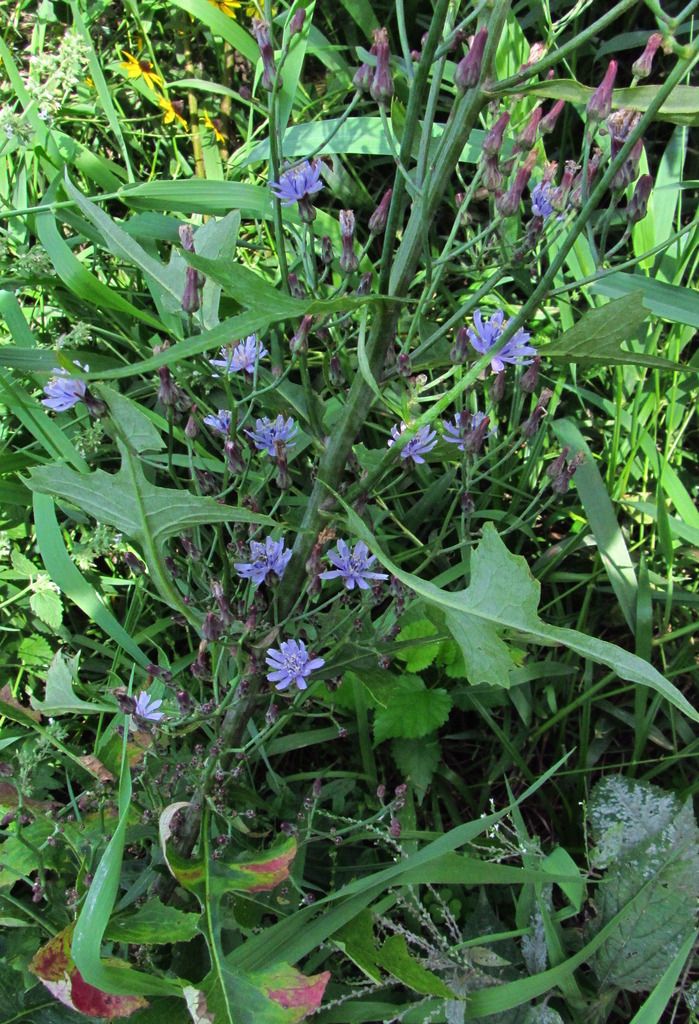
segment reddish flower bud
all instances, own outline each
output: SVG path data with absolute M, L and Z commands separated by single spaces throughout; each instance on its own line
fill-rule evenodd
M 390 68 L 390 50 L 387 31 L 385 27 L 374 30 L 374 44 L 376 59 L 376 66 L 373 73 L 369 90 L 372 98 L 379 104 L 384 104 L 393 96 L 393 83 Z
M 510 113 L 505 111 L 488 131 L 485 136 L 482 145 L 483 152 L 489 156 L 497 155 L 500 151 L 502 144 L 505 130 L 509 124 L 510 118 Z
M 662 35 L 656 32 L 651 35 L 641 56 L 632 64 L 632 72 L 635 77 L 640 79 L 648 77 L 652 71 L 652 67 L 655 55 L 662 43 Z
M 292 338 L 290 344 L 290 349 L 293 355 L 307 350 L 307 340 L 313 321 L 313 317 L 307 314 L 302 320 L 296 332 Z
M 392 195 L 392 189 L 388 189 L 384 194 L 379 204 L 369 219 L 368 226 L 370 233 L 374 235 L 381 235 L 384 231 L 386 226 Z
M 263 65 L 263 73 L 261 81 L 262 87 L 269 91 L 273 89 L 277 75 L 274 60 L 274 49 L 271 42 L 269 31 L 269 24 L 264 20 L 253 18 L 251 26 L 253 34 L 258 44 Z
M 192 313 L 198 310 L 201 304 L 200 295 L 200 275 L 194 268 L 188 266 L 185 271 L 185 285 L 181 305 L 184 312 L 188 313 Z
M 606 119 L 610 115 L 612 104 L 612 92 L 617 70 L 617 64 L 616 60 L 611 60 L 605 73 L 603 80 L 593 94 L 588 103 L 587 108 L 588 121 L 593 124 L 598 123 Z
M 631 199 L 628 204 L 626 211 L 626 216 L 629 224 L 635 224 L 644 218 L 647 213 L 647 204 L 652 191 L 653 183 L 653 177 L 649 174 L 645 174 L 640 177 L 637 182 Z
M 517 172 L 513 183 L 507 191 L 496 200 L 496 206 L 501 216 L 506 217 L 514 215 L 519 209 L 522 196 L 531 175 L 536 159 L 536 154 L 532 151 Z
M 520 390 L 526 394 L 530 394 L 535 391 L 538 383 L 539 372 L 539 368 L 541 360 L 537 355 L 532 362 L 522 375 L 519 384 Z
M 556 125 L 558 119 L 564 108 L 565 104 L 565 100 L 558 100 L 553 105 L 547 114 L 541 120 L 539 126 L 539 131 L 541 135 L 547 134 L 553 131 Z
M 297 8 L 292 17 L 289 24 L 289 37 L 291 38 L 302 30 L 305 21 L 306 13 L 306 9 L 302 7 Z
M 489 31 L 484 27 L 474 35 L 468 54 L 458 63 L 454 76 L 454 84 L 461 93 L 477 85 L 480 77 L 483 55 Z
M 503 180 L 503 176 L 500 169 L 497 155 L 486 155 L 483 164 L 482 181 L 483 185 L 489 192 L 494 193 L 498 192 L 502 188 Z
M 192 229 L 190 225 L 183 224 L 179 226 L 178 231 L 181 244 L 184 250 L 190 252 L 194 252 L 194 238 Z
M 537 130 L 542 117 L 542 111 L 540 106 L 533 110 L 525 127 L 517 137 L 515 145 L 515 151 L 530 150 L 535 143 Z

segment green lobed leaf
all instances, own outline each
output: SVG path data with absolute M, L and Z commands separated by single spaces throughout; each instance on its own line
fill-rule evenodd
M 390 738 L 416 739 L 433 732 L 446 722 L 452 707 L 452 699 L 446 690 L 440 688 L 428 689 L 419 676 L 404 676 L 399 678 L 386 707 L 376 711 L 374 719 L 374 736 L 376 744 Z
M 60 650 L 55 655 L 47 672 L 45 697 L 43 702 L 31 697 L 31 706 L 46 716 L 57 716 L 70 713 L 83 714 L 97 714 L 105 712 L 113 712 L 117 709 L 112 705 L 84 701 L 75 695 L 73 686 L 77 679 L 77 672 L 79 660 L 79 654 L 67 659 Z
M 569 363 L 617 365 L 643 365 L 672 370 L 686 370 L 681 364 L 650 354 L 621 349 L 621 342 L 636 338 L 643 323 L 649 314 L 644 302 L 644 294 L 640 290 L 622 296 L 600 307 L 588 310 L 572 327 L 551 344 L 541 347 L 540 353 L 543 357 L 563 360 Z
M 64 466 L 37 467 L 29 473 L 28 486 L 36 492 L 54 495 L 69 501 L 101 523 L 107 523 L 130 538 L 139 545 L 154 583 L 163 599 L 191 620 L 192 613 L 171 581 L 164 567 L 164 543 L 171 537 L 193 527 L 228 521 L 273 524 L 269 517 L 219 503 L 212 498 L 193 495 L 185 491 L 157 486 L 146 480 L 141 461 L 118 439 L 122 463 L 118 474 L 109 474 L 99 469 L 89 474 L 80 474 Z
M 666 320 L 699 328 L 699 295 L 695 289 L 669 284 L 637 273 L 617 272 L 590 283 L 589 288 L 594 293 L 613 298 L 625 297 L 639 292 L 643 293 L 643 303 L 647 311 L 656 316 Z
M 545 645 L 562 644 L 584 657 L 608 666 L 623 679 L 650 687 L 694 721 L 699 721 L 699 714 L 679 690 L 646 661 L 615 645 L 575 630 L 546 624 L 537 613 L 541 586 L 532 576 L 523 557 L 512 555 L 505 546 L 492 523 L 485 523 L 481 540 L 471 557 L 471 584 L 462 591 L 447 591 L 402 569 L 383 552 L 375 538 L 358 515 L 342 501 L 351 531 L 365 541 L 384 566 L 403 583 L 444 616 L 447 625 L 461 649 L 470 681 L 507 685 L 507 673 L 514 664 L 501 634 L 505 630 L 513 630 Z
M 145 668 L 151 661 L 109 610 L 101 596 L 79 571 L 69 555 L 56 517 L 54 500 L 47 494 L 33 493 L 34 518 L 38 549 L 47 571 L 64 595 L 77 605 L 97 625 L 138 664 Z
M 165 447 L 165 443 L 160 433 L 139 405 L 126 396 L 104 384 L 98 384 L 93 386 L 91 390 L 106 403 L 113 418 L 122 436 L 127 438 L 130 447 L 137 453 L 148 451 L 160 451 Z

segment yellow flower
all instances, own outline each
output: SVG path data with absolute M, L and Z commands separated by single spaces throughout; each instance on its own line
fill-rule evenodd
M 159 97 L 159 106 L 164 110 L 163 121 L 165 125 L 172 123 L 176 120 L 179 121 L 186 131 L 188 126 L 186 120 L 172 102 L 165 97 Z
M 241 0 L 209 0 L 216 8 L 224 14 L 234 19 L 237 19 L 237 11 L 242 5 Z
M 155 73 L 153 66 L 149 61 L 136 58 L 127 51 L 122 50 L 122 54 L 127 58 L 119 64 L 125 71 L 129 79 L 135 79 L 142 77 L 145 83 L 148 88 L 155 91 L 157 87 L 162 87 L 163 82 L 161 77 Z
M 255 17 L 260 19 L 264 19 L 264 12 L 261 0 L 253 0 L 253 2 L 247 4 L 245 11 L 246 16 L 251 18 Z M 273 5 L 272 14 L 276 16 L 277 10 L 276 5 Z
M 206 111 L 203 115 L 204 124 L 209 130 L 213 132 L 216 142 L 220 143 L 224 143 L 226 140 L 223 134 Z

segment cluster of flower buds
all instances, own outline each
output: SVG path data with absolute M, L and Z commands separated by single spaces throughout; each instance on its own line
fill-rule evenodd
M 568 460 L 569 448 L 566 446 L 556 458 L 548 466 L 546 470 L 546 475 L 552 480 L 551 486 L 554 493 L 561 494 L 565 493 L 568 489 L 572 478 L 578 468 L 584 460 L 584 456 L 582 452 L 578 452 L 572 459 Z
M 353 81 L 357 90 L 361 92 L 368 92 L 374 101 L 384 106 L 391 98 L 393 94 L 393 84 L 390 66 L 390 49 L 387 29 L 384 27 L 373 30 L 373 43 L 370 49 L 370 54 L 376 58 L 375 67 L 363 62 L 355 74 Z

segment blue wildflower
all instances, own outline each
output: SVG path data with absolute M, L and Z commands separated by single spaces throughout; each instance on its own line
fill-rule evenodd
M 144 720 L 157 722 L 161 720 L 165 717 L 163 713 L 158 710 L 163 703 L 161 699 L 153 700 L 146 691 L 141 691 L 137 699 L 134 711 L 134 715 Z
M 533 215 L 547 219 L 553 212 L 553 207 L 550 200 L 552 191 L 550 182 L 546 181 L 541 181 L 531 191 L 531 206 Z
M 270 682 L 274 682 L 276 690 L 285 690 L 293 683 L 301 690 L 305 690 L 307 686 L 307 678 L 313 671 L 324 666 L 325 662 L 323 658 L 311 658 L 303 641 L 289 640 L 280 642 L 279 649 L 270 648 L 267 653 L 266 661 L 271 670 L 267 674 L 267 678 Z
M 474 328 L 468 328 L 469 341 L 474 349 L 481 354 L 486 354 L 494 347 L 509 323 L 504 323 L 504 310 L 497 310 L 487 322 L 483 320 L 480 311 L 476 311 L 473 318 Z M 507 363 L 515 365 L 528 365 L 537 354 L 536 348 L 527 344 L 531 335 L 521 327 L 498 353 L 491 358 L 491 368 L 493 372 L 501 372 Z
M 268 353 L 255 334 L 251 334 L 243 341 L 239 342 L 232 351 L 227 347 L 221 348 L 220 353 L 221 358 L 208 360 L 213 367 L 221 368 L 227 374 L 243 371 L 248 374 L 253 375 L 257 361 L 267 355 Z
M 437 445 L 437 436 L 435 431 L 431 429 L 428 424 L 419 429 L 402 450 L 400 455 L 403 460 L 410 458 L 416 463 L 425 463 L 423 456 L 432 450 Z M 388 447 L 392 446 L 408 428 L 406 423 L 401 422 L 400 427 L 394 425 L 391 429 L 392 437 L 388 442 Z
M 202 422 L 216 432 L 226 436 L 230 433 L 231 419 L 231 413 L 227 410 L 219 410 L 217 414 L 213 414 L 205 417 Z
M 47 383 L 43 389 L 46 396 L 42 401 L 43 405 L 55 412 L 62 412 L 74 407 L 79 402 L 84 400 L 87 390 L 87 386 L 84 380 L 71 376 L 69 372 L 61 367 L 53 370 L 54 376 Z M 81 366 L 77 361 L 73 364 L 85 372 L 90 371 L 88 366 Z
M 251 580 L 256 588 L 266 581 L 268 575 L 275 574 L 278 578 L 282 577 L 292 555 L 292 551 L 286 548 L 284 540 L 275 540 L 268 536 L 264 542 L 250 541 L 250 563 L 235 563 L 234 567 L 240 576 Z
M 289 206 L 296 202 L 299 206 L 299 212 L 302 219 L 309 223 L 315 219 L 316 213 L 309 197 L 322 190 L 324 186 L 320 178 L 322 162 L 305 160 L 304 162 L 288 169 L 281 176 L 278 182 L 269 182 L 270 187 L 283 206 Z
M 331 570 L 327 570 L 319 574 L 321 579 L 329 579 L 342 578 L 347 589 L 352 590 L 356 585 L 361 589 L 369 589 L 370 585 L 366 580 L 383 580 L 388 579 L 387 574 L 369 571 L 369 568 L 376 559 L 374 555 L 370 556 L 367 545 L 362 541 L 358 542 L 351 551 L 344 540 L 339 540 L 335 550 L 327 552 L 328 560 L 336 567 Z
M 294 439 L 298 429 L 292 417 L 285 420 L 280 413 L 273 422 L 267 417 L 256 419 L 255 430 L 245 430 L 259 451 L 265 451 L 273 457 L 277 454 L 275 445 L 281 442 L 291 448 L 295 443 Z
M 487 436 L 497 433 L 497 428 L 488 431 L 489 419 L 484 412 L 476 411 L 475 413 L 463 412 L 456 416 L 453 422 L 445 420 L 441 422 L 444 429 L 443 439 L 448 443 L 455 444 L 461 452 L 478 451 Z

